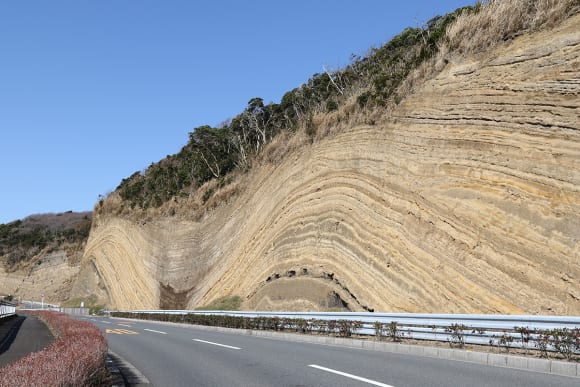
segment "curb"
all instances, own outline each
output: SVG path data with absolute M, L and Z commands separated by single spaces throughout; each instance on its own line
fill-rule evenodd
M 105 363 L 106 363 L 106 367 L 108 371 L 111 376 L 111 387 L 125 387 L 127 386 L 124 379 L 122 374 L 117 364 L 117 363 L 112 354 L 110 350 L 107 355 Z
M 130 363 L 113 351 L 109 350 L 107 356 L 106 365 L 111 375 L 111 386 L 114 387 L 141 386 L 146 386 L 150 385 L 149 380 L 136 368 Z
M 313 336 L 304 334 L 267 331 L 261 331 L 196 325 L 181 323 L 110 317 L 114 319 L 150 322 L 165 325 L 174 325 L 196 329 L 229 333 L 235 333 L 252 336 L 282 340 L 302 342 L 346 347 L 409 355 L 437 358 L 445 360 L 460 361 L 485 365 L 493 367 L 499 367 L 551 374 L 561 376 L 580 378 L 580 363 L 574 363 L 549 359 L 542 359 L 512 355 L 491 353 L 457 349 L 374 341 L 326 336 Z

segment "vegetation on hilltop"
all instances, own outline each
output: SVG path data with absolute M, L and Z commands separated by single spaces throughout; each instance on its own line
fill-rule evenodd
M 247 171 L 269 143 L 281 134 L 290 135 L 300 129 L 311 139 L 317 136 L 316 116 L 331 115 L 342 109 L 346 110 L 345 119 L 349 119 L 348 105 L 367 113 L 400 102 L 405 92 L 401 86 L 413 71 L 422 66 L 441 67 L 442 55 L 449 51 L 471 53 L 491 47 L 493 43 L 506 40 L 524 30 L 537 28 L 548 22 L 561 19 L 578 7 L 575 0 L 504 0 L 492 0 L 488 2 L 460 8 L 446 15 L 433 18 L 422 27 L 408 28 L 381 47 L 371 49 L 367 57 L 352 56 L 350 65 L 338 71 L 315 74 L 303 85 L 286 93 L 279 104 L 270 102 L 266 105 L 262 98 L 252 98 L 243 112 L 218 127 L 202 126 L 189 133 L 189 141 L 179 152 L 151 165 L 143 172 L 137 172 L 122 181 L 115 191 L 122 200 L 122 206 L 128 205 L 132 209 L 156 208 L 175 198 L 189 196 L 209 181 L 216 181 L 201 197 L 204 204 L 213 194 L 215 187 L 222 187 L 230 182 L 227 177 L 232 171 Z M 340 121 L 342 116 L 334 119 Z
M 449 24 L 463 13 L 476 11 L 478 7 L 463 7 L 445 16 L 432 19 L 424 27 L 407 29 L 380 48 L 373 48 L 367 57 L 352 56 L 352 63 L 340 71 L 315 74 L 305 84 L 286 93 L 279 104 L 272 103 L 265 104 L 262 98 L 252 98 L 244 111 L 218 128 L 203 126 L 197 128 L 189 134 L 189 142 L 177 153 L 149 166 L 144 173 L 137 172 L 122 181 L 117 190 L 123 200 L 133 208 L 158 207 L 175 196 L 186 195 L 209 180 L 216 179 L 223 184 L 225 176 L 234 169 L 245 170 L 251 167 L 252 161 L 273 138 L 283 131 L 293 132 L 302 127 L 310 137 L 317 133 L 313 123 L 313 115 L 335 111 L 350 98 L 356 96 L 358 105 L 362 108 L 387 105 L 391 100 L 397 102 L 401 99 L 396 93 L 397 88 L 409 73 L 421 63 L 433 55 Z
M 47 253 L 60 248 L 64 245 L 80 245 L 87 240 L 91 226 L 91 212 L 74 213 L 70 211 L 65 213 L 32 215 L 22 220 L 18 220 L 7 224 L 0 224 L 0 257 L 8 269 L 12 269 L 20 263 L 28 261 L 43 250 Z

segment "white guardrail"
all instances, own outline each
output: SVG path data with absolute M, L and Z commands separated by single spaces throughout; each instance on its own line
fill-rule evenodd
M 341 320 L 360 321 L 363 325 L 353 333 L 361 335 L 371 335 L 376 336 L 376 323 L 389 324 L 395 321 L 400 339 L 430 340 L 456 343 L 459 339 L 466 344 L 491 345 L 509 345 L 509 347 L 519 347 L 534 348 L 541 335 L 547 331 L 558 329 L 570 331 L 580 330 L 580 316 L 501 315 L 463 314 L 425 314 L 391 313 L 327 312 L 272 312 L 216 311 L 164 310 L 135 310 L 124 313 L 167 314 L 179 314 L 224 315 L 254 318 L 259 317 L 300 319 L 311 320 Z M 526 328 L 526 340 L 522 332 L 516 328 Z M 574 352 L 579 352 L 580 348 L 576 347 Z M 548 350 L 554 350 L 550 344 Z
M 3 301 L 0 301 L 0 319 L 13 315 L 16 313 L 16 307 L 14 304 Z

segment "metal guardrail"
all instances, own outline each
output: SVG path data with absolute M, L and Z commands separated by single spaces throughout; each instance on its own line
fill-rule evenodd
M 20 303 L 20 309 L 25 310 L 35 310 L 40 309 L 47 310 L 58 311 L 60 307 L 57 305 L 51 304 L 47 302 L 39 301 L 26 300 L 22 300 Z
M 71 308 L 61 307 L 55 310 L 62 313 L 65 313 L 71 315 L 85 315 L 83 316 L 89 315 L 89 313 L 90 309 L 85 307 L 81 308 Z
M 4 301 L 0 301 L 0 319 L 10 316 L 14 315 L 16 312 L 16 307 L 14 304 Z
M 90 310 L 88 307 L 76 307 L 78 308 L 61 307 L 57 305 L 52 304 L 43 302 L 24 300 L 20 302 L 20 310 L 32 311 L 33 310 L 39 310 L 52 311 L 64 313 L 72 315 L 88 315 Z
M 572 330 L 580 329 L 580 316 L 501 315 L 465 314 L 430 314 L 384 313 L 335 312 L 272 312 L 216 311 L 164 310 L 133 310 L 124 313 L 167 314 L 182 314 L 219 315 L 238 316 L 251 318 L 262 317 L 286 319 L 325 320 L 346 320 L 363 322 L 361 328 L 356 330 L 356 334 L 376 336 L 375 326 L 377 322 L 385 325 L 395 322 L 401 338 L 408 339 L 450 342 L 455 342 L 460 338 L 466 344 L 489 345 L 507 345 L 511 348 L 518 347 L 532 348 L 536 345 L 541 333 L 549 330 L 562 329 Z M 528 329 L 527 341 L 522 340 L 522 334 L 515 329 L 519 327 Z M 546 349 L 555 350 L 551 345 Z

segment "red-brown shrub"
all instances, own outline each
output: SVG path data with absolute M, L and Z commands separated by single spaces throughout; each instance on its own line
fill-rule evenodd
M 105 364 L 107 349 L 107 342 L 97 327 L 89 323 L 75 320 L 62 313 L 44 311 L 34 313 L 44 321 L 54 334 L 55 340 L 43 350 L 29 354 L 23 358 L 0 369 L 0 387 L 29 386 L 102 386 L 107 385 L 109 377 Z

